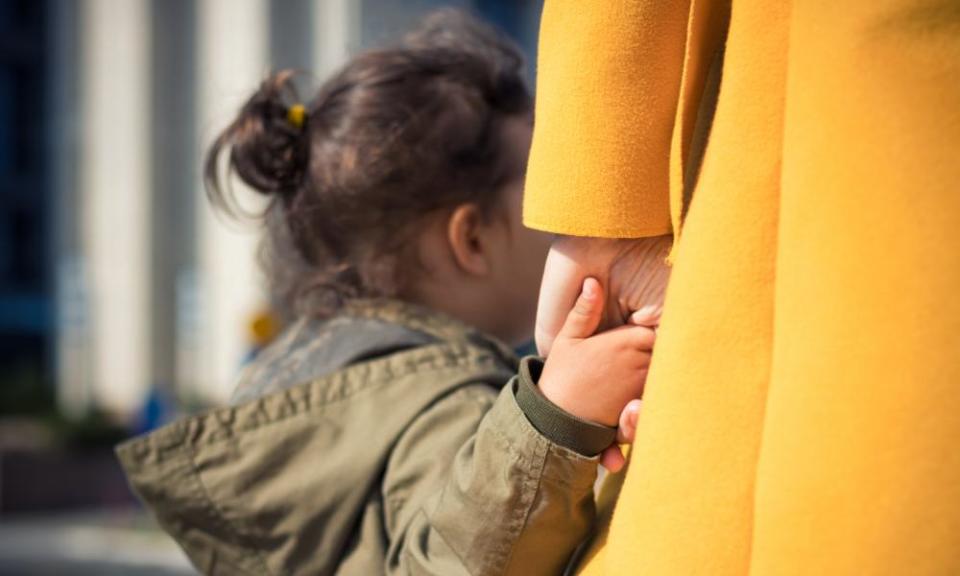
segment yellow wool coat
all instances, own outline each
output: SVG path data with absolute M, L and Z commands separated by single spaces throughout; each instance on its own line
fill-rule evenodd
M 621 490 L 615 479 L 601 499 L 617 500 L 608 532 L 603 529 L 581 570 L 590 575 L 960 574 L 960 4 L 957 0 L 737 1 L 685 0 L 547 0 L 541 27 L 536 126 L 526 189 L 525 220 L 529 226 L 561 234 L 607 237 L 640 237 L 675 232 L 674 269 L 633 453 Z

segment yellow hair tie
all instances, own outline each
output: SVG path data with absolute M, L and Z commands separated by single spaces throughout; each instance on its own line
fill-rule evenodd
M 305 107 L 301 104 L 295 104 L 288 109 L 287 114 L 287 121 L 298 129 L 303 127 L 306 115 Z

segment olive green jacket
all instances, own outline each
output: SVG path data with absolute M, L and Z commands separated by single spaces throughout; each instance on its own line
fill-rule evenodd
M 133 487 L 198 568 L 206 574 L 340 574 L 347 575 L 412 574 L 475 575 L 498 574 L 561 574 L 578 544 L 588 535 L 594 514 L 593 486 L 599 452 L 613 440 L 613 430 L 576 419 L 550 404 L 534 387 L 540 364 L 533 358 L 519 364 L 509 349 L 458 322 L 420 308 L 394 302 L 370 302 L 350 306 L 331 321 L 304 320 L 293 327 L 247 369 L 237 390 L 236 404 L 182 420 L 120 446 L 117 451 Z

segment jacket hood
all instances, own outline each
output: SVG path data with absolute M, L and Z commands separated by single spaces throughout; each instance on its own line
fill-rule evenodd
M 350 307 L 343 316 L 323 323 L 297 325 L 244 371 L 233 405 L 190 417 L 118 446 L 117 453 L 133 488 L 200 570 L 207 574 L 332 573 L 343 550 L 352 544 L 345 539 L 371 500 L 394 440 L 424 408 L 462 386 L 483 383 L 501 387 L 516 371 L 516 359 L 508 348 L 462 324 L 426 310 L 395 302 Z

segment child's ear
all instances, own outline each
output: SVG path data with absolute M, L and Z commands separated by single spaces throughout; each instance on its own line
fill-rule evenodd
M 490 273 L 489 251 L 485 236 L 488 231 L 484 223 L 483 215 L 477 205 L 470 203 L 457 206 L 450 215 L 447 225 L 447 240 L 455 262 L 460 269 L 472 275 L 484 276 Z

